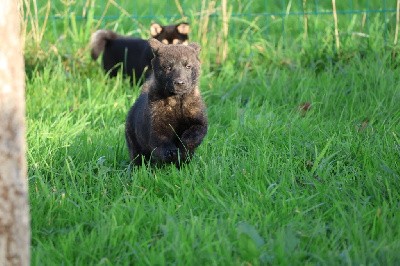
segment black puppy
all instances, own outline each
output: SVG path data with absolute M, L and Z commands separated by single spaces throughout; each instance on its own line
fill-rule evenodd
M 199 58 L 200 46 L 194 43 L 186 45 L 165 45 L 155 39 L 150 39 L 149 44 L 155 56 L 152 60 L 153 72 L 149 79 L 143 85 L 141 94 L 128 113 L 125 131 L 126 141 L 132 162 L 137 165 L 141 165 L 142 157 L 147 161 L 157 164 L 173 163 L 179 167 L 182 162 L 188 162 L 194 153 L 195 149 L 200 145 L 207 132 L 208 124 L 205 105 L 200 94 L 199 83 L 201 65 Z
M 116 76 L 121 67 L 123 68 L 123 74 L 130 78 L 131 83 L 139 83 L 144 72 L 147 79 L 151 72 L 151 59 L 153 58 L 153 54 L 147 40 L 118 35 L 117 33 L 109 30 L 98 30 L 92 35 L 90 43 L 92 59 L 96 60 L 102 52 L 103 54 L 102 62 L 104 70 L 112 77 Z M 165 44 L 187 44 L 188 40 L 189 24 L 185 23 L 181 23 L 176 25 L 162 26 L 154 22 L 149 29 L 152 37 Z

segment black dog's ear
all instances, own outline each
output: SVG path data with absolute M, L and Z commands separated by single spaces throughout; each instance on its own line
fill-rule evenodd
M 181 23 L 177 25 L 176 24 L 176 28 L 178 32 L 179 33 L 184 35 L 188 35 L 190 31 L 190 27 L 188 23 Z
M 188 46 L 192 48 L 196 51 L 197 54 L 200 52 L 201 48 L 199 44 L 192 42 L 194 43 L 190 43 Z
M 156 39 L 152 38 L 150 39 L 148 40 L 150 41 L 148 41 L 151 48 L 155 56 L 159 55 L 159 52 L 160 48 L 164 46 L 165 45 Z
M 163 31 L 163 27 L 160 25 L 156 23 L 153 23 L 150 28 L 150 32 L 152 37 L 156 37 L 157 36 Z

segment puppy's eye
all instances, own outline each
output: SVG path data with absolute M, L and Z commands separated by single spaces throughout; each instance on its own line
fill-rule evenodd
M 192 67 L 192 66 L 188 64 L 187 66 L 186 64 L 186 69 L 191 69 Z
M 165 69 L 169 71 L 173 68 L 170 66 L 165 66 Z

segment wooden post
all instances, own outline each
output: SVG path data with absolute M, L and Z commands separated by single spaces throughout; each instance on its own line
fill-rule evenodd
M 304 25 L 304 29 L 303 40 L 306 41 L 308 37 L 308 16 L 306 12 L 306 4 L 307 0 L 303 0 L 303 15 Z
M 395 30 L 394 45 L 397 45 L 398 39 L 399 24 L 400 20 L 400 0 L 397 0 L 396 15 L 396 26 Z
M 2 0 L 0 11 L 0 34 L 1 38 L 0 47 L 0 265 L 30 265 L 30 233 L 26 167 L 25 118 L 25 82 L 24 65 L 20 32 L 21 20 L 18 6 L 22 2 L 15 0 Z
M 222 0 L 222 24 L 223 40 L 222 53 L 221 58 L 223 63 L 226 59 L 228 54 L 228 33 L 229 21 L 229 17 L 227 9 L 227 0 Z
M 334 0 L 332 0 L 333 16 L 334 20 L 335 34 L 336 45 L 337 51 L 339 54 L 340 44 L 339 33 L 338 26 L 338 22 L 336 6 L 336 1 Z

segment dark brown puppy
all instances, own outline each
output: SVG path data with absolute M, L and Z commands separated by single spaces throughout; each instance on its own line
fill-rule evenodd
M 103 53 L 102 62 L 104 70 L 112 77 L 116 76 L 122 66 L 124 76 L 129 77 L 132 83 L 137 83 L 145 72 L 145 77 L 149 77 L 151 70 L 147 69 L 152 67 L 150 62 L 153 57 L 151 49 L 147 41 L 142 39 L 129 37 L 125 36 L 121 36 L 114 32 L 109 30 L 99 30 L 92 34 L 90 45 L 91 47 L 91 55 L 94 60 L 96 60 L 102 52 Z M 166 44 L 172 44 L 187 43 L 188 39 L 189 27 L 188 23 L 181 23 L 176 25 L 162 26 L 156 23 L 153 23 L 150 28 L 151 36 Z
M 142 156 L 154 163 L 173 163 L 178 166 L 192 157 L 195 149 L 199 146 L 207 132 L 208 123 L 206 113 L 206 108 L 199 91 L 200 62 L 198 57 L 200 49 L 199 45 L 192 43 L 188 45 L 165 45 L 155 39 L 150 39 L 149 44 L 154 54 L 152 61 L 153 73 L 143 86 L 141 94 L 128 113 L 125 132 L 127 144 L 131 160 L 137 165 L 141 164 Z

